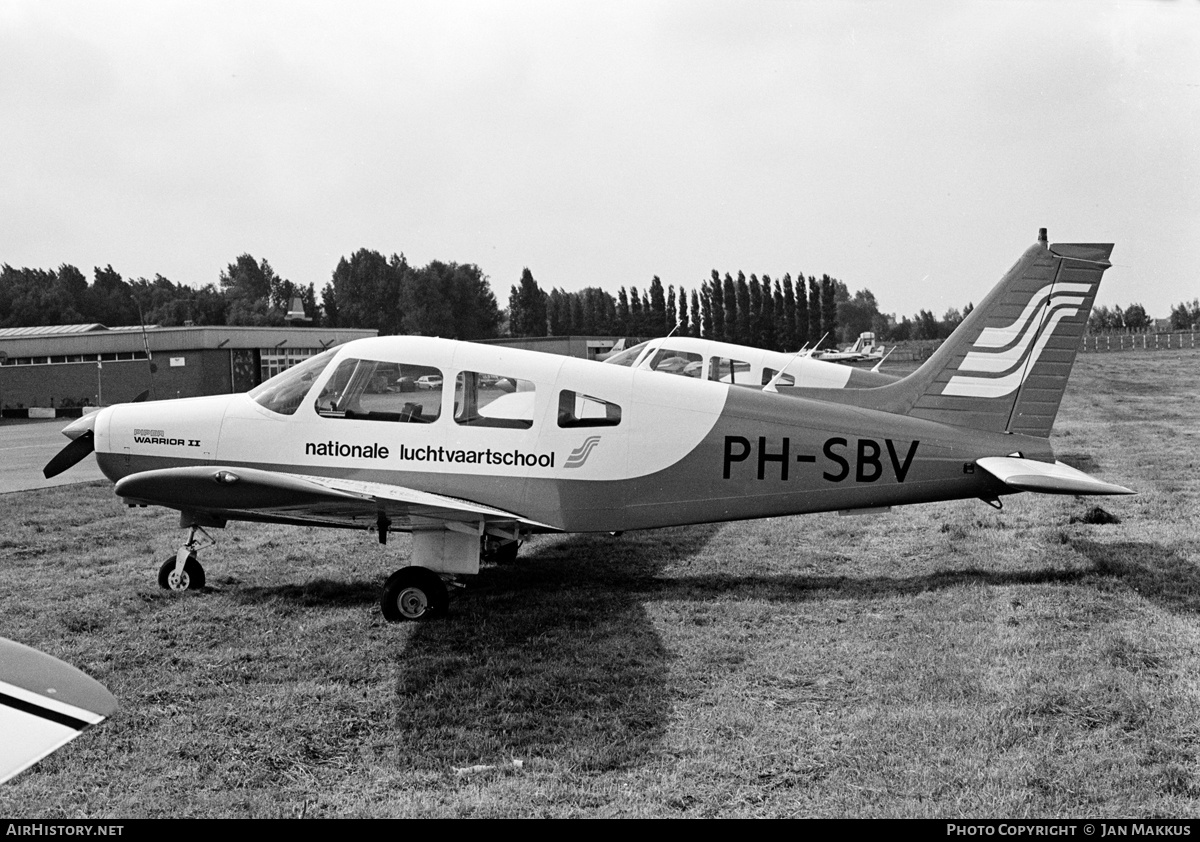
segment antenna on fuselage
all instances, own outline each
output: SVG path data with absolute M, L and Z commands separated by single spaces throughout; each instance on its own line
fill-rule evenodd
M 806 343 L 787 362 L 780 371 L 776 372 L 769 382 L 763 387 L 763 391 L 777 393 L 776 384 L 786 372 L 788 367 L 798 359 L 803 353 L 808 344 Z M 793 374 L 793 386 L 797 378 Z
M 898 346 L 898 344 L 885 353 L 883 357 L 875 364 L 871 370 L 874 373 L 879 373 L 881 367 L 883 363 Z

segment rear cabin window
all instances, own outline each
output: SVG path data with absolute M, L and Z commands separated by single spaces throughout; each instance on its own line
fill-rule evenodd
M 621 409 L 619 405 L 599 398 L 568 390 L 560 391 L 558 410 L 558 427 L 565 428 L 615 426 L 621 422 Z
M 795 378 L 790 374 L 785 373 L 780 376 L 775 386 L 795 386 Z M 779 372 L 769 368 L 763 368 L 762 381 L 761 385 L 767 386 L 771 381 Z
M 440 370 L 429 366 L 361 359 L 347 359 L 340 363 L 316 400 L 316 410 L 322 417 L 408 423 L 430 423 L 440 416 L 443 377 Z
M 469 371 L 459 372 L 456 379 L 454 401 L 455 409 L 454 416 L 456 423 L 465 426 L 519 429 L 529 429 L 533 424 L 535 397 L 535 387 L 531 381 L 499 374 Z

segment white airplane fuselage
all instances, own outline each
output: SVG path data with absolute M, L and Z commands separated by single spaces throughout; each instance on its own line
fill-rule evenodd
M 1007 455 L 1018 449 L 1030 458 L 1051 459 L 1049 445 L 1042 439 L 971 431 L 930 421 L 740 387 L 525 351 L 421 337 L 385 337 L 353 341 L 339 349 L 291 414 L 276 413 L 245 394 L 122 405 L 100 411 L 95 424 L 95 447 L 101 469 L 113 482 L 143 471 L 184 466 L 248 467 L 279 472 L 393 484 L 496 507 L 564 531 L 609 531 L 992 495 L 997 490 L 984 474 L 964 472 L 964 464 L 982 455 Z M 466 372 L 488 372 L 530 383 L 532 390 L 503 396 L 512 413 L 528 415 L 528 425 L 476 426 L 458 421 L 455 388 L 443 389 L 421 423 L 398 421 L 391 412 L 366 417 L 320 411 L 321 395 L 339 366 L 356 359 L 403 366 L 414 362 L 440 370 L 446 384 L 454 384 Z M 565 427 L 561 417 L 563 391 L 593 397 L 619 409 L 619 421 Z

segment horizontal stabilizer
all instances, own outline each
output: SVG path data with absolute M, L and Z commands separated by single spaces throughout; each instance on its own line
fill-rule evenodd
M 1088 495 L 1122 495 L 1136 493 L 1122 486 L 1104 482 L 1059 461 L 1050 463 L 1016 457 L 985 457 L 977 460 L 976 464 L 1009 487 L 1015 490 L 1045 493 Z

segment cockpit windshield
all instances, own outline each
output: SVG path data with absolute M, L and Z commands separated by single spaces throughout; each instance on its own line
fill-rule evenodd
M 260 405 L 269 410 L 284 415 L 293 415 L 315 380 L 332 360 L 337 349 L 331 349 L 306 360 L 282 372 L 249 391 L 248 395 Z
M 603 363 L 629 367 L 633 365 L 649 343 L 649 341 L 638 344 L 606 359 Z

